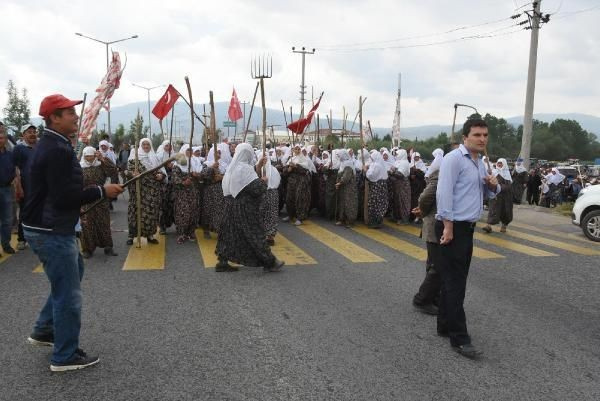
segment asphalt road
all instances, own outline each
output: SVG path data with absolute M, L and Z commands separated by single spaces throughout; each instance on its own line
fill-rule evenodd
M 50 287 L 44 274 L 32 272 L 38 262 L 30 250 L 23 251 L 0 263 L 0 339 L 0 400 L 600 400 L 600 258 L 517 238 L 505 237 L 511 241 L 551 252 L 557 256 L 535 257 L 479 242 L 475 244 L 505 257 L 473 260 L 465 303 L 470 333 L 475 344 L 486 353 L 474 362 L 456 354 L 445 339 L 436 335 L 434 318 L 415 311 L 410 302 L 424 275 L 424 263 L 356 232 L 315 218 L 314 223 L 380 256 L 385 262 L 353 263 L 322 242 L 289 224 L 281 223 L 280 232 L 312 256 L 318 264 L 286 266 L 281 273 L 264 274 L 260 268 L 245 268 L 235 273 L 218 273 L 205 268 L 196 243 L 176 244 L 172 228 L 167 237 L 164 270 L 122 271 L 128 248 L 125 244 L 126 203 L 120 200 L 112 216 L 117 257 L 106 257 L 100 252 L 87 262 L 83 285 L 84 303 L 81 345 L 89 353 L 98 353 L 101 364 L 83 371 L 58 374 L 49 372 L 50 348 L 30 346 L 25 342 Z M 516 221 L 547 232 L 519 229 L 535 236 L 600 251 L 600 245 L 582 241 L 583 237 L 569 219 L 526 207 L 515 209 Z M 382 231 L 422 247 L 420 240 L 385 227 Z

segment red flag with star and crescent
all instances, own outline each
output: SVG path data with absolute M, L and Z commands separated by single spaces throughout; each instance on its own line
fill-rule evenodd
M 228 111 L 228 114 L 230 121 L 236 121 L 242 118 L 243 114 L 241 108 L 236 92 L 234 87 L 232 94 Z
M 178 99 L 179 93 L 170 83 L 165 93 L 159 100 L 153 108 L 152 113 L 161 121 L 169 112 Z
M 313 106 L 305 118 L 300 119 L 290 123 L 287 126 L 288 129 L 297 134 L 304 132 L 305 128 L 310 124 L 313 118 L 315 112 L 319 106 L 323 95 L 322 92 L 317 103 Z

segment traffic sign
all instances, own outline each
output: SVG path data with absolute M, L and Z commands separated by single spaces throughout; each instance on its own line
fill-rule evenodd
M 223 121 L 223 127 L 236 127 L 236 122 L 232 121 Z

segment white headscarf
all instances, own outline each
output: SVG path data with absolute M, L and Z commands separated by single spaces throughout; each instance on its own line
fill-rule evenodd
M 512 178 L 508 167 L 506 159 L 502 158 L 498 158 L 496 163 L 496 167 L 493 171 L 493 176 L 497 176 L 499 175 L 506 180 L 510 182 L 512 182 Z M 502 167 L 498 169 L 498 163 L 502 163 Z
M 366 173 L 366 176 L 369 181 L 376 182 L 382 180 L 387 180 L 388 176 L 387 172 L 381 153 L 376 150 L 372 150 L 370 154 L 371 164 L 370 162 L 369 167 Z
M 553 167 L 555 168 L 552 168 L 552 172 L 545 177 L 547 181 L 548 185 L 554 184 L 555 185 L 562 183 L 565 178 L 565 176 L 559 172 L 557 168 Z
M 95 158 L 93 162 L 89 163 L 85 158 L 85 156 L 95 156 L 96 149 L 94 147 L 88 146 L 83 149 L 82 156 L 80 162 L 80 166 L 83 168 L 95 167 L 101 165 L 100 161 Z
M 205 162 L 203 163 L 208 167 L 212 167 L 215 161 L 214 152 L 214 146 L 211 146 L 207 157 Z M 219 159 L 219 170 L 220 174 L 225 174 L 226 170 L 227 170 L 228 164 L 224 162 L 224 160 L 221 156 Z M 227 153 L 229 153 L 229 151 L 227 148 Z M 222 150 L 220 154 L 223 154 Z
M 278 170 L 275 168 L 267 157 L 267 161 L 264 167 L 266 171 L 266 176 L 269 178 L 267 183 L 268 189 L 278 189 L 281 181 L 281 177 Z M 260 159 L 256 163 L 258 166 Z M 236 150 L 237 153 L 237 147 Z
M 397 151 L 396 160 L 394 166 L 398 172 L 402 174 L 405 178 L 408 178 L 410 171 L 410 166 L 408 161 L 407 152 L 405 149 L 401 149 Z
M 139 143 L 138 150 L 138 158 L 141 164 L 145 166 L 148 169 L 152 169 L 156 167 L 161 164 L 156 155 L 154 151 L 152 146 L 152 142 L 147 138 L 142 138 Z M 146 141 L 150 146 L 150 151 L 146 153 L 143 149 L 142 144 Z M 135 150 L 130 152 L 128 160 L 135 160 Z
M 390 153 L 389 151 L 385 150 L 382 153 L 383 162 L 388 172 L 393 168 L 395 167 L 394 164 L 394 159 Z M 385 155 L 387 155 L 388 159 L 386 161 L 383 157 Z
M 289 163 L 292 163 L 297 165 L 311 172 L 316 172 L 316 169 L 313 162 L 308 159 L 301 151 L 299 155 L 295 155 L 290 159 Z M 298 145 L 294 146 L 297 147 L 301 147 Z
M 236 147 L 234 156 L 226 171 L 222 181 L 222 187 L 224 196 L 232 195 L 235 199 L 239 193 L 249 184 L 253 181 L 258 178 L 258 176 L 254 168 L 254 163 L 255 155 L 251 146 L 246 143 L 241 143 Z
M 109 149 L 113 146 L 107 141 L 105 140 L 101 140 L 99 144 L 99 149 L 103 156 L 111 161 L 116 164 L 116 156 L 112 150 Z M 108 149 L 105 151 L 102 150 L 101 146 L 106 146 Z
M 521 161 L 517 161 L 515 164 L 515 172 L 518 174 L 525 172 L 527 172 L 527 171 L 523 165 L 523 162 Z
M 220 160 L 221 158 L 226 165 L 227 165 L 232 162 L 232 157 L 230 151 L 229 145 L 226 143 L 219 143 L 217 147 L 220 151 L 221 149 L 221 153 Z
M 281 148 L 282 153 L 281 162 L 283 165 L 286 165 L 289 160 L 291 156 L 291 149 L 289 146 L 285 146 Z
M 331 163 L 331 157 L 329 151 L 323 151 L 321 155 L 321 158 L 323 166 L 325 166 L 329 167 Z M 327 156 L 326 158 L 324 157 Z
M 163 141 L 156 151 L 156 155 L 157 157 L 160 162 L 165 162 L 170 156 L 169 157 L 169 152 L 164 149 L 164 147 L 171 143 L 167 140 Z M 171 156 L 174 153 L 172 149 L 171 150 Z
M 442 149 L 438 148 L 431 153 L 434 157 L 434 159 L 431 164 L 427 170 L 425 177 L 429 177 L 432 174 L 440 169 L 441 164 L 443 160 L 444 152 Z
M 421 157 L 420 153 L 416 152 L 414 152 L 412 156 L 411 168 L 412 167 L 414 167 L 420 170 L 424 173 L 427 171 L 427 168 L 425 164 L 421 159 Z M 419 157 L 420 160 L 418 161 L 415 160 L 416 157 Z
M 356 173 L 354 166 L 354 161 L 351 157 L 346 149 L 340 149 L 342 150 L 338 150 L 337 155 L 340 161 L 339 172 L 343 172 L 346 167 L 350 168 L 355 175 Z
M 356 159 L 355 164 L 355 168 L 358 170 L 362 170 L 363 164 L 362 160 L 364 155 L 364 161 L 367 166 L 370 162 L 370 154 L 368 150 L 363 148 L 359 150 Z
M 340 150 L 339 149 L 336 149 L 332 150 L 331 156 L 330 168 L 334 170 L 339 170 L 340 166 L 340 160 L 337 156 L 337 155 Z

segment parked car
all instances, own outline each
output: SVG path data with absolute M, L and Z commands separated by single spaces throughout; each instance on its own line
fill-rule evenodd
M 593 241 L 600 242 L 600 185 L 593 185 L 581 190 L 573 208 L 572 215 L 572 220 L 573 224 L 580 226 L 585 236 Z

